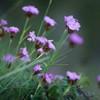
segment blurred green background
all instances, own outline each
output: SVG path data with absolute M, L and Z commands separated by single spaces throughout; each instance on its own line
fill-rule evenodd
M 65 15 L 72 15 L 76 18 L 78 19 L 81 24 L 81 28 L 79 32 L 78 33 L 83 36 L 84 40 L 84 45 L 82 46 L 78 46 L 72 50 L 72 51 L 67 54 L 65 59 L 61 62 L 59 62 L 59 64 L 63 63 L 70 64 L 67 66 L 54 66 L 56 67 L 52 69 L 51 72 L 54 72 L 56 74 L 61 74 L 65 75 L 66 71 L 69 70 L 83 73 L 89 77 L 91 84 L 90 91 L 92 91 L 92 90 L 97 93 L 99 93 L 100 91 L 97 86 L 97 75 L 100 74 L 100 32 L 99 34 L 100 28 L 100 1 L 98 0 L 53 0 L 52 4 L 49 10 L 48 15 L 55 19 L 58 24 L 54 31 L 51 33 L 49 33 L 47 37 L 50 39 L 54 39 L 55 40 L 55 44 L 57 44 L 65 28 L 65 24 L 63 19 Z M 40 13 L 40 15 L 36 16 L 31 19 L 29 23 L 33 26 L 31 26 L 31 31 L 34 30 L 37 32 L 46 10 L 48 6 L 49 0 L 0 0 L 0 18 L 8 19 L 6 20 L 9 22 L 9 26 L 16 26 L 20 28 L 21 31 L 22 29 L 25 21 L 25 17 L 21 9 L 22 6 L 27 5 L 34 5 L 39 9 Z M 70 49 L 68 45 L 68 44 L 67 40 L 60 52 L 60 53 L 64 53 L 63 52 Z M 6 43 L 7 39 L 8 40 L 6 36 L 2 41 L 3 44 L 0 47 L 0 48 L 4 47 L 7 48 Z M 14 47 L 18 40 L 17 38 L 21 35 L 20 34 L 14 39 L 16 39 L 12 46 Z

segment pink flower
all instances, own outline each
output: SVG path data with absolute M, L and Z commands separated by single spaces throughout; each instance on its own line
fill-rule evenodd
M 37 50 L 43 47 L 46 43 L 47 39 L 44 37 L 36 37 L 36 42 L 35 47 Z
M 50 50 L 54 50 L 55 52 L 56 49 L 52 42 L 54 41 L 52 40 L 47 40 L 47 41 L 43 48 L 44 52 L 48 52 Z
M 38 74 L 42 69 L 40 64 L 38 64 L 33 68 L 35 69 L 33 69 L 35 74 Z
M 100 83 L 100 75 L 99 76 L 98 74 L 97 79 Z
M 45 28 L 47 32 L 49 29 L 50 31 L 51 27 L 53 27 L 58 23 L 54 22 L 56 21 L 54 20 L 48 16 L 45 16 L 44 20 L 45 24 Z
M 29 18 L 30 17 L 33 15 L 38 15 L 39 14 L 39 10 L 34 6 L 28 5 L 30 6 L 26 6 L 22 7 L 22 11 L 23 10 Z
M 64 21 L 66 22 L 66 26 L 68 29 L 69 33 L 72 32 L 72 34 L 74 30 L 75 31 L 76 30 L 77 32 L 80 28 L 81 27 L 80 24 L 77 19 L 76 19 L 72 16 L 64 16 Z
M 29 61 L 30 61 L 30 60 L 27 49 L 26 50 L 26 46 L 25 48 L 20 48 L 20 53 L 18 54 L 21 60 L 26 62 Z
M 54 78 L 52 74 L 45 74 L 43 73 L 38 75 L 43 79 L 43 84 L 47 83 L 50 84 L 51 84 L 51 83 Z
M 74 33 L 69 36 L 70 40 L 70 42 L 74 43 L 75 44 L 81 44 L 79 45 L 83 44 L 84 41 L 82 37 L 75 33 Z
M 48 16 L 45 16 L 44 20 L 46 24 L 48 24 L 52 27 L 54 27 L 57 23 L 52 19 Z
M 11 38 L 13 38 L 19 31 L 20 30 L 16 27 L 12 26 L 13 27 L 8 27 L 7 29 L 7 26 L 5 30 L 9 32 L 10 34 L 11 32 Z
M 5 20 L 3 18 L 0 22 L 0 27 L 2 27 L 8 24 L 9 23 Z
M 3 57 L 3 61 L 8 62 L 6 63 L 13 64 L 11 63 L 15 62 L 15 56 L 11 54 L 8 54 Z
M 15 34 L 19 32 L 19 29 L 16 27 L 13 26 L 8 28 L 8 32 Z
M 66 74 L 69 80 L 73 82 L 74 82 L 80 79 L 80 76 L 78 75 L 74 72 L 67 71 Z
M 33 30 L 31 33 L 30 31 L 26 38 L 29 42 L 35 42 L 36 40 L 35 32 Z

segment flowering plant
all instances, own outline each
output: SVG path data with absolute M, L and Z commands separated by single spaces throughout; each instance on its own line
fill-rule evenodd
M 83 75 L 79 75 L 75 72 L 66 71 L 66 75 L 65 77 L 61 75 L 52 75 L 55 73 L 48 73 L 48 70 L 55 64 L 60 60 L 59 58 L 63 57 L 68 51 L 58 56 L 58 53 L 66 40 L 69 39 L 69 45 L 72 49 L 75 45 L 79 44 L 83 44 L 84 41 L 82 37 L 78 35 L 77 30 L 78 32 L 81 26 L 78 20 L 73 17 L 72 15 L 68 16 L 64 16 L 64 19 L 66 28 L 56 47 L 54 44 L 54 40 L 50 39 L 51 40 L 47 39 L 46 35 L 47 35 L 49 31 L 56 27 L 57 23 L 55 20 L 48 16 L 47 15 L 47 11 L 44 17 L 41 25 L 38 32 L 33 31 L 35 30 L 30 30 L 30 28 L 28 28 L 28 23 L 32 16 L 39 15 L 40 11 L 35 6 L 29 5 L 27 6 L 22 7 L 22 11 L 25 13 L 26 19 L 25 25 L 23 31 L 22 31 L 17 27 L 13 26 L 7 27 L 8 22 L 6 20 L 2 19 L 1 18 L 0 25 L 0 38 L 1 44 L 5 35 L 8 34 L 10 35 L 10 40 L 8 48 L 8 50 L 4 50 L 7 52 L 5 53 L 4 54 L 2 49 L 1 53 L 2 53 L 0 65 L 1 70 L 0 71 L 0 99 L 3 100 L 81 100 L 79 99 L 86 100 L 90 100 L 90 96 L 84 92 L 83 87 L 87 84 L 89 84 L 88 79 L 83 77 Z M 20 33 L 21 35 L 19 41 L 14 51 L 10 53 L 12 42 L 16 41 L 15 40 L 16 35 Z M 27 42 L 29 42 L 32 47 L 31 49 L 27 47 Z M 44 30 L 43 34 L 41 31 L 41 27 L 44 26 Z M 50 0 L 50 5 L 52 1 L 53 0 Z M 25 43 L 24 45 L 22 44 Z

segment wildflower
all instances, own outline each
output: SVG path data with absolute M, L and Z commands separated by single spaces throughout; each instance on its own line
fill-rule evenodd
M 0 22 L 0 27 L 2 27 L 8 24 L 9 23 L 5 20 L 3 18 Z
M 38 50 L 39 49 L 45 45 L 47 40 L 45 37 L 37 37 L 36 40 L 35 48 Z
M 47 41 L 44 47 L 43 48 L 44 52 L 48 52 L 50 50 L 54 50 L 55 52 L 56 49 L 52 42 L 54 41 L 52 40 L 47 40 Z
M 98 82 L 100 82 L 100 75 L 98 75 L 97 78 Z
M 80 28 L 81 27 L 80 24 L 77 19 L 73 18 L 73 16 L 64 16 L 64 21 L 66 22 L 66 26 L 68 29 L 68 33 L 73 33 L 74 31 L 78 31 Z
M 30 42 L 35 42 L 36 40 L 35 32 L 33 30 L 32 32 L 28 32 L 30 33 L 26 36 L 26 39 Z
M 97 76 L 98 87 L 100 88 L 100 75 Z
M 75 84 L 80 78 L 81 77 L 74 72 L 67 71 L 66 73 L 68 80 L 69 83 L 71 84 Z
M 38 54 L 37 52 L 37 57 L 38 57 L 43 54 L 44 54 L 44 52 L 42 48 L 41 48 L 37 50 Z
M 54 79 L 57 79 L 62 80 L 64 77 L 62 75 L 56 75 L 55 74 Z
M 84 41 L 83 38 L 76 33 L 74 33 L 69 36 L 70 40 L 70 46 L 72 46 L 72 47 L 76 44 L 82 45 Z
M 52 74 L 45 74 L 43 73 L 38 75 L 43 79 L 42 84 L 49 83 L 47 84 L 51 84 L 51 83 L 53 79 L 54 78 Z
M 48 16 L 45 16 L 44 20 L 45 22 L 45 27 L 47 32 L 51 27 L 53 27 L 58 23 L 54 22 L 56 21 L 52 19 Z
M 13 38 L 19 31 L 20 30 L 16 27 L 12 26 L 12 27 L 7 28 L 8 32 L 11 33 L 11 38 Z
M 6 63 L 13 64 L 11 63 L 15 62 L 15 56 L 11 54 L 8 54 L 3 57 L 3 61 L 8 62 Z
M 39 10 L 34 6 L 28 5 L 30 6 L 26 6 L 22 7 L 22 9 L 25 13 L 27 17 L 31 17 L 33 15 L 38 15 L 39 14 Z
M 39 74 L 42 69 L 40 64 L 38 64 L 34 67 L 33 71 L 34 69 L 34 75 Z
M 30 61 L 30 60 L 27 49 L 26 50 L 26 46 L 25 48 L 20 48 L 20 51 L 18 55 L 17 55 L 21 60 L 26 62 Z
M 6 25 L 8 24 L 6 20 L 2 19 L 0 22 L 0 37 L 2 37 L 6 34 L 7 30 L 5 30 Z

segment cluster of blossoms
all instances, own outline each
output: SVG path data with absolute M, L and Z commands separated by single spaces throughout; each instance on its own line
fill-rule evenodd
M 36 37 L 35 33 L 33 30 L 32 32 L 28 32 L 30 33 L 25 37 L 27 41 L 32 42 L 36 43 L 35 44 L 35 48 L 37 51 L 38 52 L 37 55 L 38 56 L 42 54 L 48 54 L 46 53 L 50 50 L 54 50 L 55 52 L 56 49 L 52 42 L 53 42 L 53 40 L 49 40 L 45 37 L 39 36 Z
M 3 37 L 6 33 L 10 33 L 11 40 L 19 31 L 19 29 L 18 28 L 13 26 L 9 27 L 5 26 L 9 23 L 5 20 L 3 18 L 0 22 L 0 28 L 1 32 L 0 33 L 0 37 Z
M 46 83 L 50 84 L 51 83 L 53 79 L 57 79 L 62 80 L 64 77 L 61 75 L 55 75 L 55 76 L 51 74 L 43 74 L 45 73 L 40 74 L 42 70 L 42 68 L 40 64 L 37 64 L 34 68 L 34 70 L 33 68 L 34 74 L 32 75 L 37 75 L 42 79 L 42 83 L 45 84 Z M 80 76 L 78 75 L 74 72 L 67 71 L 66 74 L 69 84 L 73 85 L 77 83 L 78 80 L 80 80 Z
M 35 49 L 37 52 L 37 57 L 43 54 L 46 54 L 51 50 L 55 51 L 56 49 L 53 43 L 53 40 L 49 40 L 45 37 L 43 36 L 36 36 L 35 31 L 30 31 L 32 32 L 28 32 L 30 33 L 24 37 L 24 40 L 28 40 L 26 41 L 31 42 L 35 44 Z M 64 19 L 65 23 L 66 21 L 66 26 L 68 29 L 68 33 L 70 33 L 69 39 L 70 37 L 70 43 L 73 44 L 82 44 L 83 42 L 83 38 L 82 38 L 76 33 L 74 32 L 77 31 L 80 29 L 80 25 L 77 19 L 73 18 L 73 16 L 65 16 Z M 33 76 L 34 75 L 38 75 L 42 80 L 42 84 L 48 83 L 49 84 L 51 83 L 53 79 L 58 79 L 62 80 L 63 78 L 63 76 L 59 75 L 55 75 L 55 76 L 51 74 L 46 74 L 48 73 L 44 74 L 42 71 L 42 69 L 43 69 L 40 64 L 37 64 L 34 68 L 33 70 L 34 72 Z M 3 57 L 3 61 L 8 62 L 6 63 L 13 64 L 11 63 L 15 62 L 16 58 L 21 58 L 19 59 L 26 62 L 30 62 L 31 58 L 30 60 L 29 54 L 26 47 L 22 48 L 20 48 L 19 52 L 16 57 L 10 54 L 6 55 Z M 18 28 L 13 26 L 11 27 L 5 27 L 6 24 L 7 26 L 7 21 L 5 20 L 1 20 L 0 25 L 0 29 L 2 29 L 2 33 L 0 33 L 0 37 L 2 34 L 3 36 L 5 32 L 7 32 L 11 34 L 11 38 L 13 38 L 19 31 L 19 29 Z M 22 9 L 28 18 L 29 18 L 33 15 L 37 15 L 39 14 L 39 10 L 34 6 L 29 6 L 31 5 L 22 7 Z M 45 30 L 46 32 L 52 28 L 53 27 L 57 25 L 57 23 L 53 19 L 48 16 L 45 16 L 44 19 L 45 26 Z M 74 72 L 67 71 L 66 73 L 68 80 L 69 83 L 71 84 L 75 84 L 80 78 L 81 77 Z
M 78 32 L 81 26 L 77 19 L 76 19 L 71 15 L 69 16 L 64 16 L 64 20 L 66 24 L 66 28 L 68 29 L 68 32 L 70 36 L 69 35 L 70 40 L 69 38 L 70 44 L 71 48 L 72 47 L 76 44 L 81 44 L 79 45 L 83 44 L 83 38 L 76 33 L 77 30 Z

